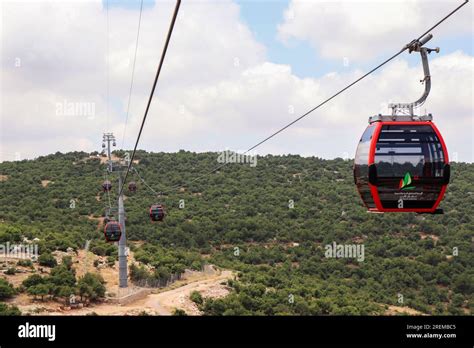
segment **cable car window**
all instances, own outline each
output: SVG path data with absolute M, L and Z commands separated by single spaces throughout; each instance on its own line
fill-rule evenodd
M 362 136 L 359 143 L 356 153 L 355 162 L 356 165 L 363 165 L 367 166 L 368 164 L 369 151 L 370 149 L 370 144 L 375 128 L 374 126 L 369 126 L 365 131 Z
M 375 162 L 377 165 L 377 173 L 379 177 L 402 177 L 408 172 L 412 176 L 416 176 L 422 178 L 440 178 L 443 174 L 444 158 L 441 144 L 434 130 L 429 126 L 419 126 L 383 125 L 379 138 L 376 145 L 375 158 Z
M 373 134 L 376 127 L 374 126 L 369 126 L 365 131 L 362 136 L 359 143 L 356 153 L 354 164 L 354 177 L 357 188 L 360 194 L 362 199 L 368 208 L 375 208 L 375 203 L 372 197 L 368 181 L 368 165 L 370 146 Z
M 429 125 L 383 125 L 376 143 L 375 160 L 379 182 L 376 187 L 383 208 L 399 208 L 400 198 L 403 202 L 403 207 L 408 209 L 431 208 L 435 203 L 441 191 L 444 166 L 445 160 L 441 143 L 433 128 Z

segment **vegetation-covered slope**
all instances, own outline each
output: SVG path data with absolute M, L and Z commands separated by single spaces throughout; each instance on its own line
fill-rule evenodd
M 230 164 L 219 171 L 178 190 L 168 190 L 170 186 L 188 182 L 218 166 L 216 153 L 147 153 L 139 150 L 137 169 L 150 186 L 167 194 L 160 201 L 166 206 L 168 215 L 163 223 L 152 224 L 148 217 L 148 207 L 159 200 L 134 176 L 139 192 L 126 195 L 127 235 L 130 240 L 147 242 L 134 254 L 137 260 L 153 265 L 163 275 L 180 272 L 186 267 L 199 268 L 203 262 L 202 254 L 210 255 L 210 262 L 239 271 L 239 280 L 230 283 L 235 290 L 224 299 L 205 301 L 202 308 L 206 314 L 385 314 L 388 305 L 408 306 L 424 313 L 471 314 L 474 283 L 472 244 L 474 226 L 474 164 L 453 163 L 452 180 L 442 205 L 445 215 L 389 214 L 368 214 L 362 204 L 353 183 L 351 161 L 304 158 L 297 156 L 261 156 L 256 167 L 243 164 Z M 105 167 L 93 153 L 76 152 L 65 154 L 58 153 L 29 161 L 0 163 L 0 243 L 39 238 L 40 253 L 69 248 L 83 248 L 86 240 L 92 239 L 91 250 L 99 254 L 116 255 L 115 246 L 104 244 L 99 218 L 103 216 L 107 198 L 101 191 Z M 364 246 L 364 260 L 325 257 L 325 246 L 334 242 L 341 244 L 360 244 Z M 112 204 L 117 196 L 117 181 L 113 176 Z M 180 200 L 184 200 L 184 208 L 179 208 Z

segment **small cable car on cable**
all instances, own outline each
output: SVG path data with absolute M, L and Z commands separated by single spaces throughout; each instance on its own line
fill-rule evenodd
M 149 214 L 151 221 L 155 222 L 158 221 L 163 221 L 165 214 L 164 206 L 160 204 L 155 204 L 150 207 Z
M 424 73 L 425 92 L 420 99 L 413 103 L 401 104 L 390 104 L 392 115 L 386 116 L 378 115 L 369 118 L 369 125 L 361 137 L 356 153 L 353 170 L 355 183 L 361 197 L 369 212 L 406 212 L 429 213 L 443 213 L 442 209 L 437 209 L 445 193 L 450 177 L 450 168 L 447 147 L 438 129 L 432 121 L 432 115 L 415 116 L 413 112 L 414 107 L 422 105 L 428 96 L 431 85 L 427 54 L 433 51 L 439 52 L 439 48 L 431 49 L 422 46 L 433 37 L 431 33 L 419 41 L 413 41 L 408 47 L 410 52 L 415 51 L 421 53 Z
M 108 180 L 107 180 L 103 182 L 102 187 L 103 188 L 103 192 L 109 192 L 111 190 L 112 186 L 111 182 Z
M 119 222 L 115 221 L 109 221 L 105 226 L 104 230 L 104 234 L 107 241 L 110 242 L 116 242 L 120 240 L 122 232 L 121 226 Z
M 137 191 L 137 186 L 135 182 L 133 181 L 129 183 L 128 186 L 128 190 L 133 193 Z

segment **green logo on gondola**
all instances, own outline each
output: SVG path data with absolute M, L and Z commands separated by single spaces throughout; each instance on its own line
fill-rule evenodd
M 410 190 L 415 188 L 415 186 L 411 186 L 412 182 L 412 180 L 411 176 L 408 171 L 403 178 L 400 181 L 399 189 L 404 190 Z

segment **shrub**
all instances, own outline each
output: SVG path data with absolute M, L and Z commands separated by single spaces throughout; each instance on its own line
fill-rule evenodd
M 51 268 L 56 266 L 57 264 L 57 262 L 53 255 L 49 253 L 43 253 L 45 254 L 41 254 L 38 259 L 39 264 L 42 266 L 50 267 Z
M 19 260 L 17 263 L 17 266 L 26 267 L 32 267 L 33 265 L 32 261 L 27 259 L 23 260 Z
M 86 273 L 78 282 L 78 290 L 82 300 L 83 297 L 90 300 L 97 300 L 105 296 L 106 289 L 104 285 L 105 283 L 104 279 L 100 275 L 91 273 Z
M 71 256 L 64 256 L 62 259 L 62 265 L 64 265 L 68 270 L 72 268 L 72 263 L 73 265 L 72 258 Z
M 15 306 L 10 306 L 4 303 L 0 303 L 0 316 L 19 316 L 21 315 L 21 311 Z
M 172 315 L 177 316 L 185 316 L 187 315 L 185 311 L 181 309 L 175 308 L 172 314 Z
M 8 281 L 4 279 L 0 279 L 0 300 L 2 300 L 7 299 L 12 297 L 16 294 L 16 290 L 14 289 L 13 285 L 8 282 Z
M 16 270 L 17 272 L 16 268 L 12 267 L 8 268 L 7 271 L 5 271 L 5 274 L 8 275 L 12 275 L 16 274 Z
M 39 284 L 29 287 L 27 291 L 29 295 L 33 295 L 36 299 L 36 296 L 40 296 L 42 301 L 44 300 L 44 296 L 48 295 L 50 290 L 49 286 L 46 284 Z
M 28 288 L 35 285 L 44 283 L 44 278 L 37 274 L 32 274 L 34 275 L 31 275 L 22 282 L 23 286 L 26 288 Z
M 198 305 L 201 305 L 203 303 L 203 299 L 201 294 L 197 291 L 193 291 L 190 295 L 190 297 L 191 301 L 192 301 Z

